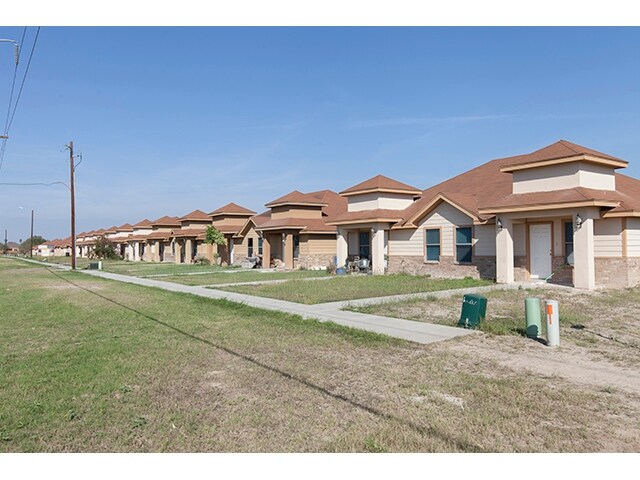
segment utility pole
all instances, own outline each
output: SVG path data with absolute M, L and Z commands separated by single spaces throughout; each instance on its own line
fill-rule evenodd
M 74 164 L 73 141 L 70 141 L 68 146 L 70 153 L 70 186 L 71 208 L 71 241 L 72 245 L 71 260 L 71 266 L 72 270 L 76 270 L 76 247 L 75 224 L 75 202 L 74 179 L 74 172 L 75 168 Z
M 33 255 L 33 236 L 34 216 L 34 211 L 32 208 L 31 215 L 31 226 L 30 245 L 30 256 L 32 259 Z

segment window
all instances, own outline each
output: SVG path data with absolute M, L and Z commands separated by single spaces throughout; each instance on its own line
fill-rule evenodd
M 370 236 L 368 231 L 363 232 L 359 232 L 359 254 L 360 258 L 369 258 L 370 254 Z
M 249 238 L 248 241 L 248 257 L 253 257 L 253 238 Z
M 461 263 L 472 263 L 472 227 L 456 227 L 456 262 Z
M 440 258 L 440 228 L 434 229 L 426 229 L 426 261 L 431 262 L 439 262 Z
M 258 255 L 260 255 L 260 257 L 263 253 L 263 238 L 258 238 Z
M 566 264 L 573 265 L 574 263 L 574 253 L 573 236 L 574 233 L 573 228 L 573 222 L 564 222 L 564 257 Z
M 299 258 L 299 247 L 300 239 L 299 235 L 294 235 L 293 238 L 293 258 L 295 259 Z

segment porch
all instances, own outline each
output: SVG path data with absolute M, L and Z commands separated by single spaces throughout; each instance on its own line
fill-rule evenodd
M 501 283 L 512 283 L 519 281 L 559 283 L 585 289 L 593 289 L 596 284 L 594 248 L 594 221 L 600 217 L 598 208 L 582 208 L 577 210 L 543 211 L 535 212 L 499 214 L 496 218 L 496 282 Z
M 366 224 L 353 226 L 339 226 L 337 233 L 337 267 L 346 266 L 349 270 L 360 271 L 368 269 L 374 274 L 384 274 L 387 268 L 387 260 L 389 252 L 388 243 L 390 225 L 382 224 Z

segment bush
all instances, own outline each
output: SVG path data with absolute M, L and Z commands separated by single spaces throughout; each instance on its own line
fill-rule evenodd
M 116 251 L 114 247 L 106 237 L 102 236 L 96 239 L 96 243 L 93 251 L 91 255 L 93 258 L 104 259 L 115 259 L 120 258 Z
M 194 262 L 197 264 L 202 265 L 210 265 L 210 262 L 208 258 L 201 256 L 197 256 Z
M 329 264 L 326 268 L 326 272 L 329 274 L 334 275 L 336 274 L 337 268 L 336 264 L 333 261 L 329 263 Z

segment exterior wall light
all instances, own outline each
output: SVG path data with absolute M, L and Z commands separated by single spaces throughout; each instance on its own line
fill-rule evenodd
M 575 222 L 577 230 L 578 229 L 580 228 L 582 224 L 582 220 L 579 214 L 577 214 L 576 217 Z
M 503 225 L 501 219 L 499 218 L 498 217 L 496 223 L 498 230 L 502 230 L 503 229 Z

